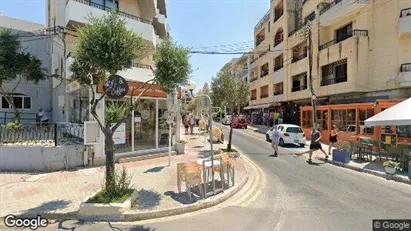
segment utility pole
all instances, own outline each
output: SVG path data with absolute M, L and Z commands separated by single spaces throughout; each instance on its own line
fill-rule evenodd
M 307 50 L 309 61 L 308 83 L 308 84 L 311 94 L 312 114 L 313 122 L 313 126 L 318 129 L 317 127 L 318 123 L 317 116 L 317 98 L 314 89 L 313 85 L 312 68 L 313 52 L 311 26 L 311 21 L 308 21 L 305 27 L 301 29 L 301 33 L 300 36 L 307 39 Z

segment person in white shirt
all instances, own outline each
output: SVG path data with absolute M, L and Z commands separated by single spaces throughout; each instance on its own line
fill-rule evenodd
M 272 142 L 272 146 L 274 150 L 274 157 L 277 157 L 278 155 L 278 147 L 280 140 L 280 133 L 277 128 L 277 126 L 274 127 Z

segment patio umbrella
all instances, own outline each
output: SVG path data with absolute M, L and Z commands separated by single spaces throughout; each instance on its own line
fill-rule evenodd
M 411 96 L 410 98 L 383 111 L 366 120 L 365 121 L 365 126 L 369 127 L 376 126 L 391 126 L 411 125 Z

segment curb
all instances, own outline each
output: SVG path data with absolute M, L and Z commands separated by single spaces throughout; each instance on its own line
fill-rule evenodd
M 139 221 L 170 216 L 179 215 L 196 211 L 212 207 L 221 203 L 233 196 L 242 189 L 249 179 L 250 171 L 247 172 L 243 180 L 237 184 L 232 188 L 224 191 L 220 197 L 211 199 L 207 201 L 201 200 L 194 204 L 186 206 L 163 210 L 145 212 L 131 213 L 124 213 L 119 220 L 115 221 Z M 24 218 L 36 218 L 38 215 L 44 218 L 51 220 L 78 220 L 78 211 L 73 212 L 61 213 L 36 213 L 24 214 Z M 250 160 L 246 160 L 247 163 L 251 165 Z M 0 218 L 4 220 L 4 216 Z
M 343 163 L 331 160 L 329 160 L 328 163 L 337 166 L 350 169 L 355 171 L 362 172 L 376 176 L 383 178 L 387 178 L 387 176 L 385 173 L 381 172 L 373 171 L 374 170 L 365 169 L 353 166 Z M 400 177 L 396 175 L 395 174 L 392 178 L 394 181 L 403 183 L 411 185 L 411 179 L 405 179 Z M 317 159 L 324 161 L 325 159 L 321 157 Z

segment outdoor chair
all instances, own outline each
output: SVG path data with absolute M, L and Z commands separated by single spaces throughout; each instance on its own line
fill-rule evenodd
M 192 163 L 178 163 L 177 166 L 177 184 L 179 193 L 181 193 L 181 184 L 182 182 L 186 182 L 186 187 L 187 193 L 190 199 L 192 198 L 191 193 L 191 188 L 195 186 L 198 186 L 201 196 L 204 197 L 204 194 L 201 186 L 202 182 L 201 171 L 201 165 L 200 165 L 195 162 L 190 162 Z
M 357 155 L 357 159 L 361 157 L 362 147 L 362 146 L 361 142 L 353 141 L 351 143 L 352 147 L 351 150 L 352 148 L 350 155 L 350 159 L 351 159 L 355 158 L 352 156 Z
M 363 160 L 366 159 L 367 161 L 371 161 L 372 159 L 373 144 L 371 140 L 366 139 L 362 139 L 361 142 L 361 154 L 360 158 Z
M 220 165 L 217 165 L 214 169 L 215 173 L 216 172 L 224 174 L 222 175 L 227 174 L 227 184 L 229 188 L 229 180 L 231 177 L 231 180 L 234 186 L 234 167 L 232 163 L 232 158 L 230 157 L 225 153 L 222 153 L 217 156 L 213 158 L 222 161 L 221 167 Z M 225 183 L 225 179 L 221 179 L 224 180 L 223 184 Z

